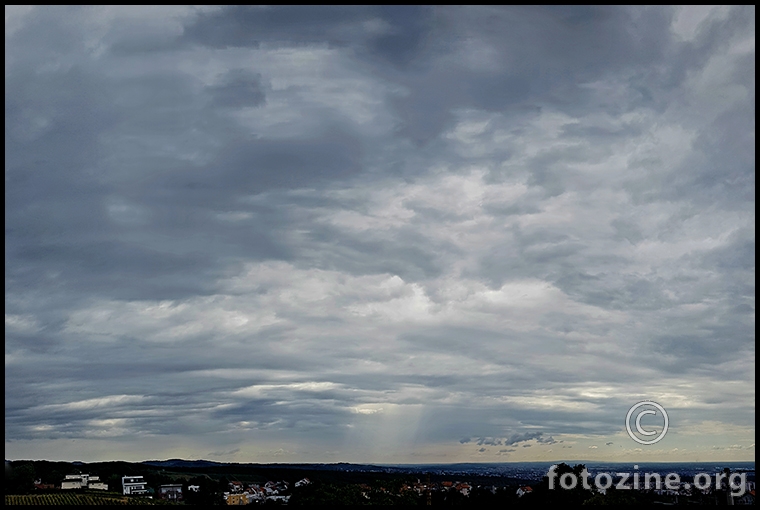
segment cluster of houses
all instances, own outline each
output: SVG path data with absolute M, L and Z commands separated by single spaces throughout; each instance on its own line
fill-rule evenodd
M 411 485 L 405 484 L 401 487 L 401 492 L 409 491 L 410 490 L 415 492 L 419 495 L 425 494 L 428 490 L 435 491 L 453 491 L 458 492 L 465 496 L 469 496 L 472 489 L 472 487 L 469 483 L 456 481 L 447 481 L 427 483 L 423 483 L 419 481 Z
M 683 481 L 679 482 L 677 487 L 669 488 L 665 487 L 646 489 L 639 489 L 643 492 L 650 492 L 658 496 L 671 498 L 674 502 L 678 502 L 679 498 L 688 498 L 701 494 L 704 496 L 715 496 L 718 503 L 718 497 L 726 497 L 725 505 L 755 505 L 755 482 L 745 480 L 742 487 L 728 490 L 727 480 L 722 480 L 719 488 L 712 483 L 706 487 L 702 488 L 696 487 L 691 483 Z M 628 489 L 634 489 L 633 484 L 628 481 L 622 485 Z M 605 493 L 605 490 L 599 489 L 600 493 Z
M 267 501 L 279 501 L 286 503 L 290 500 L 290 495 L 281 494 L 288 491 L 290 485 L 285 481 L 274 482 L 270 481 L 266 482 L 263 486 L 258 484 L 244 484 L 239 481 L 229 482 L 229 491 L 224 493 L 224 499 L 228 505 L 244 505 L 256 502 L 260 503 Z M 311 483 L 308 477 L 295 482 L 295 487 L 301 487 Z
M 255 502 L 274 501 L 288 502 L 290 495 L 282 494 L 288 491 L 290 485 L 285 481 L 274 482 L 270 481 L 263 485 L 253 484 L 244 484 L 238 481 L 231 481 L 229 485 L 229 491 L 224 493 L 224 499 L 228 505 L 243 505 Z M 91 489 L 108 490 L 108 485 L 101 482 L 98 476 L 86 474 L 70 474 L 61 483 L 61 489 Z M 122 476 L 122 491 L 124 495 L 139 496 L 147 495 L 154 492 L 148 487 L 147 483 L 142 475 Z M 169 501 L 183 501 L 183 484 L 165 484 L 159 486 L 155 493 L 158 498 Z M 295 487 L 302 487 L 311 483 L 308 478 L 304 478 L 295 483 Z M 40 479 L 34 482 L 41 488 L 50 489 L 55 488 L 51 485 L 42 484 Z M 197 492 L 201 489 L 196 485 L 189 485 L 186 490 Z
M 149 493 L 150 491 L 142 475 L 134 475 L 132 476 L 126 476 L 122 477 L 122 487 L 124 495 L 144 495 Z M 182 484 L 165 484 L 158 487 L 157 495 L 159 499 L 170 501 L 183 501 Z M 198 486 L 189 486 L 187 490 L 198 490 Z
M 224 499 L 227 505 L 244 505 L 269 501 L 278 501 L 286 504 L 290 498 L 288 482 L 284 481 L 269 481 L 262 485 L 256 484 L 245 484 L 239 481 L 230 481 L 227 493 L 224 491 Z M 412 491 L 420 495 L 436 491 L 458 492 L 464 496 L 469 496 L 473 487 L 465 482 L 449 481 L 421 483 L 418 479 L 417 483 L 402 485 L 401 492 Z M 63 489 L 85 489 L 108 490 L 108 484 L 101 482 L 98 476 L 86 474 L 67 474 L 59 487 Z M 677 502 L 679 496 L 684 497 L 692 496 L 699 491 L 706 495 L 714 494 L 719 489 L 713 486 L 703 489 L 699 489 L 687 483 L 682 483 L 678 488 L 670 488 L 650 489 L 657 496 L 675 497 Z M 124 495 L 146 495 L 153 492 L 141 475 L 122 476 L 122 490 Z M 755 481 L 745 481 L 741 496 L 728 496 L 727 505 L 755 505 Z M 179 484 L 163 484 L 155 492 L 158 498 L 169 501 L 183 501 L 183 486 Z M 517 496 L 521 497 L 534 492 L 530 486 L 522 486 L 517 489 Z M 306 477 L 293 484 L 297 488 L 308 485 L 312 482 Z M 41 480 L 35 480 L 35 486 L 39 489 L 52 489 L 54 485 L 42 484 Z M 361 488 L 365 497 L 369 498 L 370 486 L 362 484 Z M 189 485 L 186 490 L 198 492 L 201 488 L 196 485 Z M 725 481 L 720 488 L 721 492 L 726 490 Z M 497 487 L 491 487 L 493 493 Z M 382 492 L 388 492 L 381 488 Z M 602 493 L 607 492 L 600 489 Z
M 86 474 L 72 474 L 64 476 L 65 478 L 61 483 L 60 489 L 83 489 L 108 490 L 108 484 L 101 482 L 98 476 Z M 124 495 L 145 495 L 151 492 L 146 483 L 143 476 L 139 475 L 135 476 L 122 476 L 122 490 Z M 158 487 L 157 496 L 161 499 L 169 501 L 183 501 L 182 484 L 166 484 Z M 37 488 L 50 489 L 55 487 L 48 484 L 42 484 L 40 479 L 34 482 Z M 199 490 L 199 486 L 189 486 L 188 490 Z
M 704 488 L 698 488 L 687 482 L 681 482 L 677 488 L 665 488 L 643 489 L 643 492 L 650 492 L 658 496 L 663 496 L 673 498 L 676 503 L 679 497 L 687 498 L 697 494 L 698 492 L 708 496 L 719 492 L 714 485 Z M 735 495 L 725 489 L 728 489 L 725 481 L 721 484 L 720 493 L 726 491 L 727 504 L 728 505 L 756 505 L 756 483 L 753 481 L 745 481 L 741 491 L 736 488 L 732 491 L 741 493 L 741 495 Z M 517 489 L 516 495 L 519 497 L 532 493 L 533 489 L 529 486 L 522 486 Z M 632 482 L 628 481 L 622 485 L 631 491 L 634 488 Z M 600 493 L 604 494 L 608 491 L 604 489 L 597 489 Z

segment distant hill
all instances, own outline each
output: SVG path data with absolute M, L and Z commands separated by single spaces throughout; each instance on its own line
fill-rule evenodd
M 346 463 L 344 462 L 325 464 L 314 463 L 310 464 L 304 463 L 270 463 L 266 464 L 258 463 L 235 463 L 201 460 L 167 459 L 169 460 L 151 460 L 139 462 L 142 464 L 156 467 L 177 469 L 226 467 L 259 468 L 266 467 L 286 469 L 302 469 L 336 471 L 349 471 L 388 472 L 401 469 L 396 467 Z
M 202 468 L 213 467 L 228 466 L 232 464 L 228 463 L 222 463 L 213 461 L 201 460 L 168 459 L 170 460 L 150 460 L 141 462 L 141 464 L 166 468 Z

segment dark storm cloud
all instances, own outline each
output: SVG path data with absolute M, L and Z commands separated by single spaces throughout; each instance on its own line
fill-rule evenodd
M 407 83 L 414 91 L 398 104 L 399 112 L 407 121 L 406 133 L 415 140 L 425 143 L 451 123 L 450 108 L 454 106 L 504 112 L 508 117 L 520 112 L 527 106 L 536 107 L 547 103 L 566 111 L 596 109 L 624 111 L 645 102 L 638 92 L 624 102 L 604 100 L 578 85 L 627 69 L 634 69 L 643 62 L 650 64 L 661 59 L 667 31 L 661 29 L 669 23 L 669 14 L 664 9 L 633 13 L 624 9 L 599 7 L 590 8 L 582 15 L 554 8 L 538 7 L 458 7 L 442 10 L 441 16 L 444 20 L 446 42 L 429 44 L 441 50 L 439 66 L 425 68 Z M 444 47 L 457 44 L 469 53 L 456 60 L 444 52 Z M 486 49 L 492 56 L 477 51 L 478 45 Z M 642 37 L 640 30 L 646 31 L 648 36 Z
M 216 48 L 235 47 L 260 47 L 261 43 L 278 44 L 323 43 L 350 48 L 362 56 L 369 56 L 381 75 L 393 77 L 410 89 L 410 94 L 396 103 L 397 112 L 405 121 L 404 132 L 415 141 L 428 142 L 449 124 L 451 108 L 466 107 L 503 112 L 520 105 L 549 101 L 560 108 L 577 108 L 583 105 L 619 110 L 641 105 L 643 98 L 638 92 L 630 105 L 613 101 L 599 105 L 599 99 L 577 85 L 623 70 L 645 65 L 649 69 L 664 57 L 669 37 L 668 28 L 673 14 L 666 9 L 647 9 L 639 10 L 591 6 L 582 14 L 572 10 L 548 7 L 452 7 L 434 11 L 429 7 L 399 6 L 367 7 L 258 7 L 234 6 L 198 15 L 185 29 L 183 39 Z M 472 68 L 467 68 L 468 63 L 478 64 L 478 55 L 456 55 L 458 50 L 470 43 L 480 43 L 498 56 Z M 407 74 L 398 74 L 400 64 Z
M 362 54 L 367 54 L 398 65 L 409 61 L 423 43 L 431 21 L 432 9 L 426 6 L 231 6 L 212 12 L 199 14 L 184 30 L 183 39 L 190 43 L 196 43 L 217 48 L 236 47 L 259 47 L 263 43 L 296 44 L 325 43 L 341 47 L 349 47 Z
M 246 6 L 229 6 L 213 12 L 201 14 L 183 30 L 186 40 L 214 47 L 259 47 L 262 40 L 267 41 L 287 43 L 295 42 L 299 43 L 330 42 L 336 44 L 345 44 L 353 38 L 348 32 L 355 24 L 371 19 L 371 13 L 364 7 L 326 7 L 312 6 L 304 8 L 293 6 L 256 7 Z
M 480 460 L 498 452 L 485 446 L 532 446 L 500 450 L 514 461 L 549 451 L 555 442 L 600 443 L 621 432 L 621 419 L 634 401 L 657 397 L 674 413 L 674 440 L 724 434 L 729 446 L 754 435 L 754 7 L 454 7 L 361 6 L 347 7 L 8 7 L 6 11 L 6 443 L 9 457 L 89 455 L 93 458 L 196 456 L 275 459 L 393 461 L 426 445 L 455 456 L 458 447 Z M 102 445 L 71 453 L 71 439 Z

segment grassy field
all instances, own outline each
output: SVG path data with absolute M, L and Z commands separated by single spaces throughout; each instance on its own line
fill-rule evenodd
M 69 492 L 67 493 L 55 493 L 23 495 L 5 495 L 5 505 L 72 505 L 76 506 L 83 505 L 151 505 L 160 504 L 155 500 L 142 498 L 128 497 L 115 492 L 97 493 L 98 494 Z

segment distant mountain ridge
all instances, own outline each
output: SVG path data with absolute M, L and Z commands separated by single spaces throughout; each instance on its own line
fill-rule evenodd
M 233 466 L 272 467 L 299 469 L 330 470 L 371 471 L 393 469 L 393 467 L 385 466 L 358 464 L 354 464 L 342 462 L 329 464 L 319 463 L 244 463 L 222 462 L 203 460 L 168 459 L 166 460 L 150 460 L 139 462 L 142 464 L 156 467 L 173 468 L 199 468 Z
M 140 462 L 143 464 L 160 467 L 181 468 L 200 468 L 233 465 L 230 463 L 226 463 L 213 461 L 201 460 L 167 459 L 169 460 L 151 460 Z

